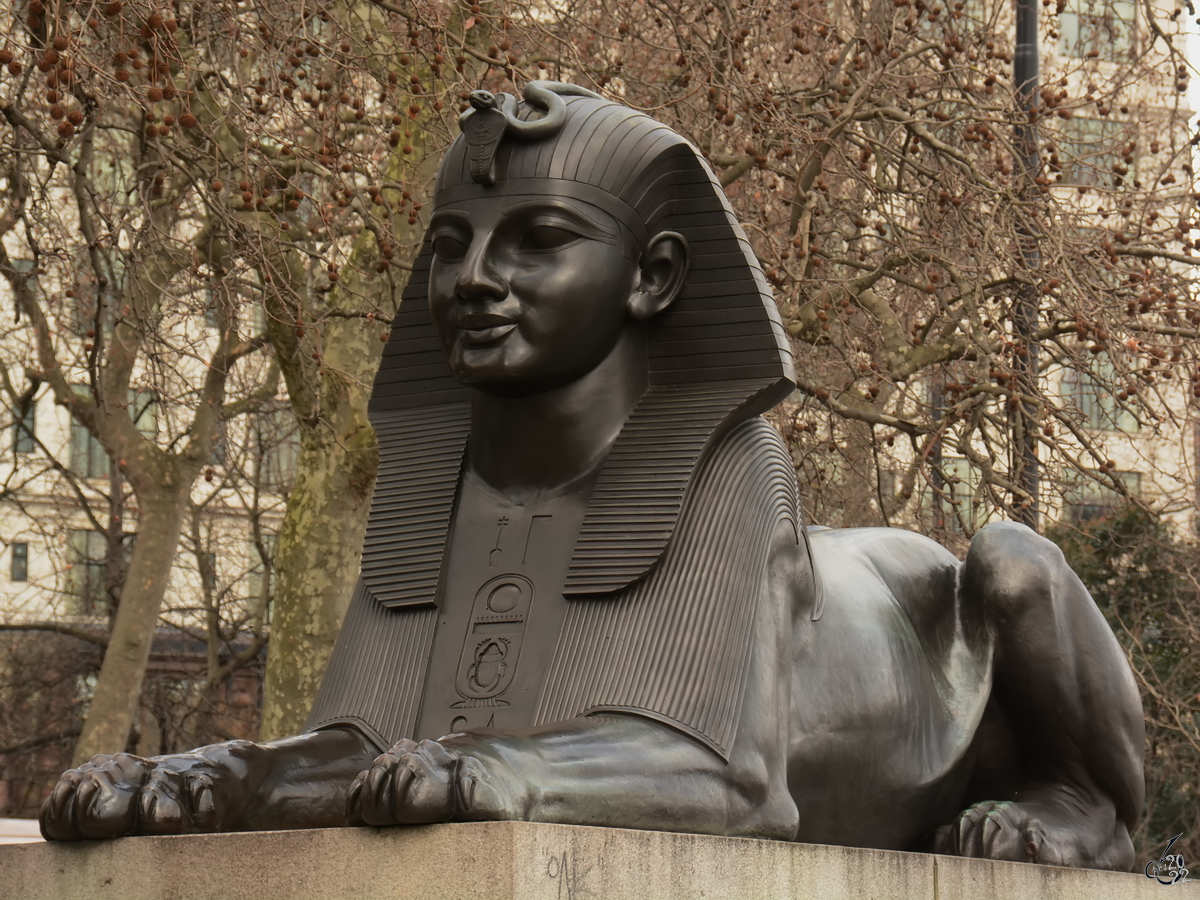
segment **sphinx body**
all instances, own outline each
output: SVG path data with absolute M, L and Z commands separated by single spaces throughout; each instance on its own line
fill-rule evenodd
M 996 525 L 979 533 L 964 563 L 921 536 L 886 529 L 806 530 L 789 454 L 761 414 L 790 391 L 791 353 L 756 262 L 710 172 L 687 141 L 644 116 L 572 88 L 532 87 L 525 106 L 480 94 L 440 172 L 429 236 L 413 271 L 371 403 L 383 459 L 364 552 L 363 576 L 305 735 L 267 744 L 233 743 L 146 761 L 120 753 L 66 773 L 42 813 L 46 836 L 63 839 L 146 833 L 504 818 L 675 830 L 945 852 L 1127 869 L 1141 797 L 1141 709 L 1126 661 L 1093 602 L 1054 547 L 1019 525 Z

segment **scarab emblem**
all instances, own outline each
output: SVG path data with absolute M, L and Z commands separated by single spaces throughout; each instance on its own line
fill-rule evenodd
M 480 643 L 476 650 L 474 662 L 469 669 L 467 678 L 468 684 L 480 696 L 485 696 L 502 682 L 507 667 L 505 661 L 508 650 L 508 641 L 502 638 L 486 640 Z

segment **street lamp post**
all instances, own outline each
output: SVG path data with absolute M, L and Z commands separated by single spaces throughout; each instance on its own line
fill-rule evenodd
M 1014 57 L 1014 79 L 1021 112 L 1015 131 L 1017 158 L 1015 169 L 1025 197 L 1032 199 L 1036 194 L 1032 180 L 1040 164 L 1034 121 L 1039 77 L 1038 14 L 1036 0 L 1016 0 L 1016 43 Z M 1037 452 L 1037 405 L 1030 401 L 1022 401 L 1009 411 L 1016 484 L 1026 496 L 1017 500 L 1017 516 L 1020 521 L 1037 531 L 1039 515 L 1040 467 Z M 1014 310 L 1013 322 L 1017 345 L 1017 390 L 1030 399 L 1038 394 L 1039 354 L 1036 341 L 1039 313 L 1039 294 L 1035 285 L 1029 283 L 1019 290 Z M 1026 223 L 1018 227 L 1020 251 L 1026 271 L 1031 274 L 1041 268 L 1037 228 L 1027 212 Z

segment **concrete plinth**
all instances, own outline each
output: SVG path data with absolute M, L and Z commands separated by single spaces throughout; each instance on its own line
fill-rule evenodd
M 1183 900 L 1200 898 L 1198 883 L 1164 886 L 1143 876 L 961 859 L 919 854 L 663 833 L 508 822 L 381 829 L 345 829 L 174 837 L 143 837 L 104 842 L 0 846 L 0 897 L 27 900 L 340 900 L 467 900 L 692 900 L 706 898 L 826 900 L 1009 900 Z

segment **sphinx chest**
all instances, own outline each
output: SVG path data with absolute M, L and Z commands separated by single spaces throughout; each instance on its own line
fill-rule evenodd
M 575 542 L 586 509 L 588 485 L 524 505 L 511 504 L 465 476 L 461 483 L 439 592 L 437 621 L 418 714 L 416 739 L 436 738 L 455 731 L 489 727 L 507 729 L 531 726 L 568 608 L 562 590 Z

